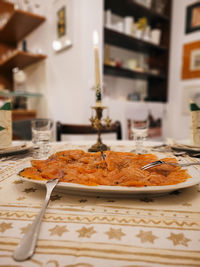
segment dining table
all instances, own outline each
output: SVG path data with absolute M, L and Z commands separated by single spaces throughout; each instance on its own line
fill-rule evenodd
M 200 187 L 198 183 L 184 188 L 175 187 L 167 192 L 157 191 L 146 191 L 139 193 L 125 194 L 121 194 L 120 190 L 114 192 L 105 193 L 96 186 L 93 193 L 78 189 L 74 191 L 66 188 L 55 188 L 51 196 L 50 201 L 42 222 L 35 253 L 31 258 L 25 261 L 18 262 L 14 260 L 13 254 L 22 237 L 26 233 L 35 217 L 39 212 L 45 198 L 45 187 L 33 181 L 21 179 L 18 173 L 34 159 L 31 148 L 29 152 L 0 157 L 0 266 L 21 266 L 36 267 L 40 266 L 59 267 L 138 267 L 161 266 L 200 267 Z M 74 141 L 52 142 L 50 155 L 58 151 L 78 149 L 85 151 L 92 145 L 92 141 Z M 104 140 L 109 145 L 111 150 L 124 152 L 131 151 L 133 147 L 133 141 L 114 141 Z M 149 148 L 149 153 L 154 153 L 153 145 L 146 142 L 145 146 Z M 174 153 L 162 151 L 164 157 Z M 195 170 L 200 171 L 198 165 Z M 178 159 L 183 159 L 178 155 Z

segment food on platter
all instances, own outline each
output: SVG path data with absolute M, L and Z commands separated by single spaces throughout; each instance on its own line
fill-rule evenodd
M 35 180 L 47 180 L 55 178 L 59 178 L 61 182 L 73 183 L 94 186 L 100 185 L 115 186 L 141 187 L 148 186 L 157 186 L 172 185 L 184 182 L 190 177 L 186 169 L 182 169 L 182 168 L 165 164 L 151 168 L 147 170 L 141 170 L 141 167 L 159 159 L 155 154 L 144 154 L 140 155 L 129 152 L 120 152 L 108 151 L 104 152 L 104 160 L 102 160 L 100 152 L 93 153 L 85 152 L 81 150 L 66 150 L 55 153 L 45 160 L 32 160 L 31 163 L 32 167 L 26 168 L 19 173 L 20 176 Z M 162 160 L 170 162 L 177 162 L 176 158 L 163 158 Z

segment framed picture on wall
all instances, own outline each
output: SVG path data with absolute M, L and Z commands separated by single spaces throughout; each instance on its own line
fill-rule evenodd
M 54 0 L 53 5 L 53 15 L 54 13 L 53 19 L 54 37 L 52 45 L 53 49 L 55 52 L 59 52 L 63 50 L 72 46 L 72 0 Z
M 198 2 L 194 4 L 188 6 L 186 12 L 186 25 L 185 32 L 188 33 L 189 33 L 200 30 L 200 2 Z
M 182 68 L 182 79 L 189 79 L 200 78 L 200 41 L 196 41 L 196 42 L 189 43 L 184 45 L 183 47 Z

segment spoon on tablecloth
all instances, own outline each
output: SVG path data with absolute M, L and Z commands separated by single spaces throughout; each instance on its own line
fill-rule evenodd
M 57 184 L 59 180 L 60 179 L 53 179 L 46 182 L 46 195 L 45 200 L 40 212 L 39 213 L 36 217 L 28 231 L 23 237 L 20 242 L 18 246 L 14 252 L 13 257 L 16 261 L 24 261 L 31 257 L 34 253 L 37 240 L 38 237 L 43 216 L 45 212 L 49 202 L 51 194 L 53 190 Z

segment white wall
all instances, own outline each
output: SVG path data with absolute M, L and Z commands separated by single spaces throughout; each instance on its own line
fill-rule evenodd
M 29 87 L 34 91 L 39 91 L 44 93 L 44 97 L 41 99 L 30 100 L 29 107 L 37 106 L 38 110 L 38 117 L 48 117 L 68 123 L 88 123 L 89 116 L 91 115 L 91 107 L 94 103 L 95 99 L 95 92 L 91 89 L 94 84 L 94 68 L 93 31 L 98 30 L 100 37 L 99 43 L 102 44 L 103 5 L 103 0 L 67 0 L 72 2 L 71 21 L 73 36 L 72 41 L 74 42 L 72 47 L 59 53 L 55 53 L 52 48 L 52 43 L 55 34 L 54 31 L 55 26 L 54 15 L 55 10 L 52 5 L 54 0 L 47 0 L 42 2 L 47 20 L 44 25 L 35 30 L 27 39 L 28 47 L 31 51 L 35 51 L 37 48 L 41 48 L 43 52 L 48 55 L 46 61 L 27 68 Z M 100 58 L 102 54 L 102 47 L 100 47 Z
M 193 0 L 173 0 L 172 28 L 171 33 L 171 50 L 170 59 L 169 78 L 169 100 L 166 125 L 166 135 L 172 137 L 176 139 L 186 139 L 190 138 L 190 115 L 186 116 L 182 114 L 182 96 L 184 87 L 190 85 L 199 85 L 199 91 L 200 89 L 200 79 L 181 80 L 182 61 L 182 57 L 183 45 L 200 39 L 200 35 L 199 31 L 191 33 L 185 34 L 186 12 L 186 6 L 193 3 L 198 2 Z

